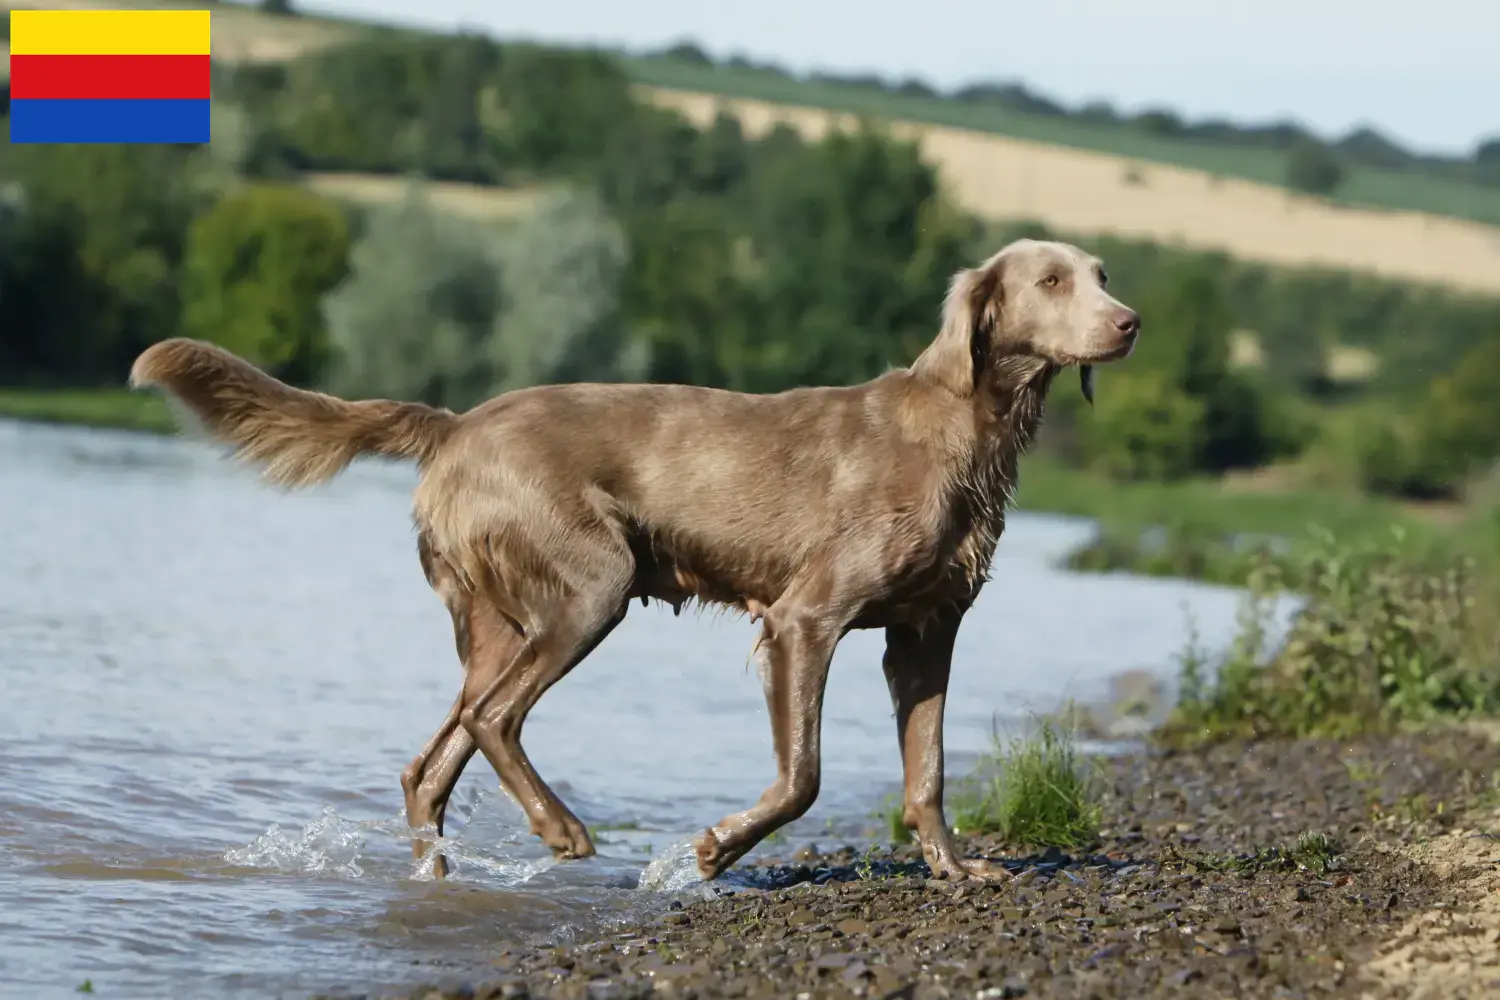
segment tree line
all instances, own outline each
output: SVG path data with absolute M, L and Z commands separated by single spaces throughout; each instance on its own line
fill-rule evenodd
M 548 381 L 638 379 L 767 391 L 811 383 L 852 383 L 911 360 L 932 335 L 948 277 L 1018 235 L 1044 235 L 1033 224 L 985 225 L 954 205 L 917 149 L 870 126 L 809 143 L 787 128 L 752 139 L 728 116 L 699 131 L 672 112 L 636 101 L 621 66 L 603 53 L 387 32 L 279 65 L 218 70 L 213 144 L 194 147 L 7 147 L 0 163 L 0 374 L 13 385 L 117 385 L 140 348 L 176 332 L 219 342 L 292 381 L 355 395 L 397 396 L 464 408 L 506 388 Z M 1043 443 L 1067 460 L 1120 477 L 1161 479 L 1254 466 L 1299 455 L 1336 454 L 1358 486 L 1403 494 L 1444 495 L 1500 450 L 1500 418 L 1485 387 L 1500 377 L 1500 302 L 1336 273 L 1266 267 L 1138 242 L 1082 239 L 1109 260 L 1113 286 L 1147 318 L 1137 357 L 1105 373 L 1094 412 L 1062 387 Z M 511 187 L 532 200 L 516 217 L 497 222 L 439 212 L 418 177 Z M 353 207 L 317 195 L 298 180 L 317 169 L 411 176 L 407 195 L 390 204 Z M 1338 347 L 1367 348 L 1383 365 L 1358 387 L 1329 377 L 1328 354 Z M 1236 356 L 1249 335 L 1257 357 Z

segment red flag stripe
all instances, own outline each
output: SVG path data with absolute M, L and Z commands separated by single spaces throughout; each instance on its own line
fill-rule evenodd
M 10 60 L 10 97 L 15 100 L 50 99 L 208 99 L 211 95 L 211 68 L 209 55 L 11 55 Z

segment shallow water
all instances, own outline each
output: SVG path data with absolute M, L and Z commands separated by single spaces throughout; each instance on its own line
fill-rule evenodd
M 296 996 L 338 984 L 397 985 L 481 972 L 497 942 L 564 936 L 653 907 L 688 882 L 682 840 L 754 800 L 775 773 L 762 697 L 748 654 L 754 631 L 748 621 L 638 607 L 577 672 L 548 694 L 527 722 L 526 745 L 539 771 L 599 834 L 600 858 L 556 866 L 532 837 L 481 757 L 468 768 L 449 813 L 455 877 L 438 884 L 410 856 L 397 775 L 445 715 L 460 682 L 447 616 L 419 572 L 408 517 L 410 469 L 367 463 L 318 491 L 288 496 L 262 485 L 202 444 L 146 436 L 0 422 L 0 995 L 69 997 L 85 978 L 107 997 Z M 1000 723 L 1056 707 L 1062 697 L 1096 698 L 1111 675 L 1134 667 L 1170 674 L 1190 615 L 1211 647 L 1228 639 L 1237 605 L 1235 592 L 1174 581 L 1066 574 L 1048 562 L 1090 535 L 1087 522 L 1016 515 L 1001 546 L 992 581 L 960 635 L 946 731 L 951 771 L 964 772 Z M 853 842 L 880 829 L 875 814 L 900 777 L 893 721 L 879 666 L 880 634 L 854 633 L 839 647 L 826 699 L 823 794 L 813 812 L 788 830 L 789 841 Z

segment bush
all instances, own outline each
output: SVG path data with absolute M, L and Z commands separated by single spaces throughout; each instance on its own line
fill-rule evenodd
M 487 365 L 480 363 L 501 304 L 499 233 L 480 225 L 443 215 L 431 209 L 420 186 L 414 185 L 402 201 L 370 211 L 363 235 L 353 246 L 350 277 L 326 297 L 324 306 L 333 354 L 328 385 L 339 394 L 407 399 L 462 409 L 485 398 L 490 383 Z
M 1296 144 L 1289 155 L 1286 173 L 1286 185 L 1295 191 L 1318 196 L 1333 195 L 1342 183 L 1344 178 L 1344 168 L 1336 155 L 1323 144 L 1312 140 L 1305 140 Z
M 506 230 L 444 216 L 430 209 L 418 186 L 402 202 L 372 212 L 366 232 L 354 248 L 352 276 L 328 297 L 326 309 L 336 356 L 330 385 L 339 393 L 407 398 L 463 409 L 511 388 L 562 380 L 606 379 L 640 374 L 647 358 L 623 342 L 618 317 L 616 287 L 626 254 L 623 235 L 594 196 L 559 190 L 544 197 L 532 214 Z
M 1078 414 L 1080 449 L 1088 465 L 1119 480 L 1170 480 L 1187 476 L 1199 468 L 1205 404 L 1174 385 L 1167 374 L 1161 371 L 1127 372 L 1108 371 L 1103 375 L 1093 411 Z
M 504 306 L 487 346 L 492 392 L 546 382 L 636 379 L 645 374 L 650 358 L 644 344 L 625 344 L 618 307 L 618 288 L 626 260 L 625 236 L 595 194 L 561 190 L 552 192 L 499 243 Z
M 138 352 L 178 327 L 179 277 L 186 229 L 199 205 L 201 189 L 194 181 L 194 155 L 183 147 L 115 145 L 30 145 L 4 149 L 4 175 L 21 186 L 23 210 L 15 217 L 4 292 L 0 297 L 0 357 L 6 378 L 84 384 L 120 380 Z
M 191 225 L 188 236 L 183 283 L 183 331 L 188 335 L 211 341 L 295 381 L 306 381 L 321 369 L 328 351 L 326 327 L 321 309 L 321 298 L 343 280 L 348 270 L 349 236 L 347 220 L 339 206 L 298 187 L 275 185 L 249 185 L 226 195 Z
M 981 765 L 977 787 L 958 797 L 955 824 L 961 832 L 998 833 L 1007 843 L 1026 846 L 1072 848 L 1088 846 L 1098 840 L 1102 791 L 1098 775 L 1078 751 L 1070 736 L 1050 720 L 1040 720 L 1037 734 L 1030 738 L 1016 738 L 1003 747 L 997 737 L 991 757 Z
M 1232 738 L 1283 737 L 1340 738 L 1443 718 L 1463 718 L 1500 709 L 1500 673 L 1494 669 L 1495 637 L 1493 618 L 1474 618 L 1479 585 L 1471 559 L 1434 572 L 1404 549 L 1399 533 L 1384 545 L 1350 549 L 1327 537 L 1298 564 L 1287 570 L 1267 559 L 1251 574 L 1236 642 L 1212 678 L 1206 675 L 1207 664 L 1198 649 L 1184 654 L 1179 705 L 1160 736 L 1166 743 L 1193 744 Z M 1279 648 L 1267 651 L 1274 604 L 1294 586 L 1304 601 Z
M 1432 380 L 1423 395 L 1398 412 L 1368 410 L 1355 444 L 1361 485 L 1371 492 L 1414 499 L 1454 499 L 1461 496 L 1470 478 L 1485 472 L 1500 456 L 1500 397 L 1493 389 L 1500 381 L 1500 340 L 1490 338 L 1472 349 L 1452 372 Z

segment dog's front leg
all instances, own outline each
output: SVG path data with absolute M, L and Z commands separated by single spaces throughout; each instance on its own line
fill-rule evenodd
M 962 859 L 945 820 L 943 808 L 944 776 L 943 717 L 954 643 L 963 612 L 953 609 L 943 612 L 920 631 L 907 625 L 888 628 L 883 667 L 895 710 L 904 771 L 903 823 L 916 831 L 923 855 L 936 879 L 999 879 L 1009 877 L 1005 870 L 979 859 Z
M 824 692 L 831 658 L 843 631 L 842 625 L 812 611 L 774 607 L 767 612 L 756 655 L 771 719 L 778 777 L 751 809 L 727 817 L 701 835 L 696 844 L 699 873 L 707 881 L 717 877 L 770 833 L 804 814 L 816 799 L 820 783 L 820 731 Z

